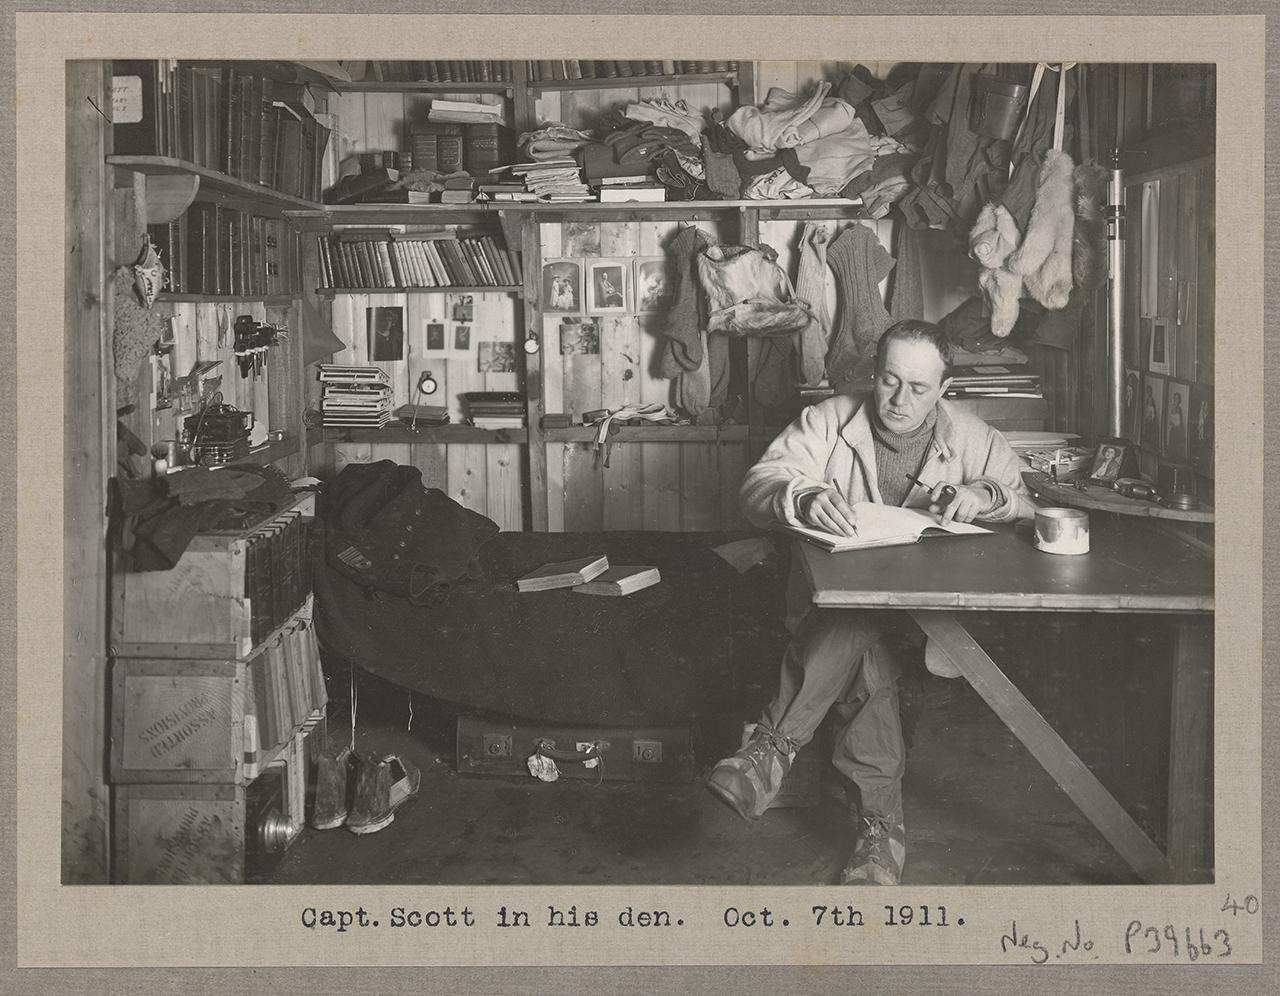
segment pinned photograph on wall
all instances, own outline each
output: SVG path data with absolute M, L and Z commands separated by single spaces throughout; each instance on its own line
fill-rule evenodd
M 630 260 L 609 260 L 589 264 L 587 286 L 587 312 L 594 315 L 614 315 L 627 313 L 628 291 Z
M 398 361 L 404 359 L 404 308 L 399 306 L 366 308 L 367 320 L 368 350 L 369 360 L 373 362 L 386 361 Z
M 441 351 L 446 349 L 445 328 L 444 324 L 440 322 L 429 322 L 426 327 L 426 349 L 430 351 Z
M 1143 378 L 1143 390 L 1141 406 L 1142 417 L 1139 443 L 1143 448 L 1156 453 L 1160 452 L 1163 433 L 1164 378 L 1149 375 Z
M 471 326 L 468 324 L 459 324 L 454 327 L 453 348 L 456 351 L 470 351 L 471 347 Z
M 543 266 L 542 295 L 545 312 L 577 312 L 582 310 L 581 264 L 576 260 L 548 260 Z
M 482 341 L 478 343 L 477 358 L 477 371 L 483 373 L 514 373 L 516 369 L 515 344 L 510 342 L 488 341 Z
M 665 311 L 669 305 L 671 289 L 667 277 L 668 261 L 665 257 L 638 258 L 634 261 L 635 273 L 634 278 L 636 309 L 636 314 L 647 314 Z
M 166 410 L 172 407 L 174 402 L 174 386 L 173 353 L 171 349 L 151 355 L 152 387 L 152 411 Z
M 1173 338 L 1172 329 L 1167 321 L 1152 321 L 1151 328 L 1148 369 L 1151 373 L 1167 375 L 1174 373 L 1172 368 Z
M 1123 401 L 1124 405 L 1124 417 L 1123 434 L 1126 439 L 1136 442 L 1139 436 L 1141 404 L 1141 377 L 1138 370 L 1126 367 L 1125 375 Z
M 1189 427 L 1189 445 L 1190 461 L 1193 467 L 1198 473 L 1208 476 L 1212 475 L 1214 462 L 1214 405 L 1213 388 L 1197 383 L 1190 386 Z
M 601 255 L 600 232 L 600 226 L 594 222 L 569 221 L 564 224 L 563 235 L 564 254 L 568 256 L 597 256 Z
M 599 326 L 596 322 L 575 317 L 562 319 L 560 326 L 560 351 L 562 355 L 599 355 L 600 349 Z
M 1171 379 L 1167 383 L 1163 454 L 1168 459 L 1183 463 L 1189 462 L 1190 383 Z
M 451 319 L 456 322 L 472 322 L 474 318 L 474 300 L 472 295 L 466 294 L 462 295 L 451 296 Z

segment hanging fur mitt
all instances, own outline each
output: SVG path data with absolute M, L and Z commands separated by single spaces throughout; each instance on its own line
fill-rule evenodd
M 1107 168 L 1095 163 L 1077 166 L 1073 175 L 1075 194 L 1075 223 L 1072 254 L 1072 267 L 1075 286 L 1085 291 L 1093 291 L 1105 282 L 1107 275 L 1107 223 L 1105 214 L 1107 202 L 1109 174 Z
M 1020 234 L 1016 223 L 1004 205 L 988 204 L 982 209 L 970 234 L 970 254 L 983 267 L 977 281 L 990 307 L 992 334 L 1003 338 L 1011 332 L 1019 316 L 1019 300 L 1022 290 L 1022 277 L 1005 266 L 1010 255 L 1018 248 Z
M 1067 153 L 1051 148 L 1046 153 L 1039 175 L 1035 202 L 1022 244 L 1008 260 L 1008 269 L 1022 276 L 1027 292 L 1046 309 L 1057 310 L 1066 305 L 1072 284 L 1072 244 L 1074 229 L 1073 161 Z

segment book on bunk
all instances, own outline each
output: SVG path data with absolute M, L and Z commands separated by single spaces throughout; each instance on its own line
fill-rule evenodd
M 594 579 L 572 588 L 575 593 L 602 596 L 625 596 L 635 592 L 658 584 L 661 579 L 659 571 L 656 567 L 644 566 L 616 566 L 608 569 Z
M 857 536 L 842 536 L 818 528 L 788 525 L 780 527 L 831 552 L 841 552 L 913 544 L 924 538 L 936 536 L 957 536 L 990 534 L 992 530 L 970 523 L 953 522 L 942 524 L 939 516 L 922 509 L 907 508 L 867 502 L 859 502 L 852 505 L 857 524 Z
M 547 564 L 516 580 L 516 588 L 522 592 L 528 592 L 573 587 L 590 581 L 607 571 L 609 566 L 606 555 L 588 557 L 562 562 Z

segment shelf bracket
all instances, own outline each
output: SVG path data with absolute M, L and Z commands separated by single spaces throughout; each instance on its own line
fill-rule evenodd
M 187 210 L 195 198 L 200 186 L 200 176 L 192 174 L 145 174 L 146 223 L 150 225 L 166 223 L 177 219 Z

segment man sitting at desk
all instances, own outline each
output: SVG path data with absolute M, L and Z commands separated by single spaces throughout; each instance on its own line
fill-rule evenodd
M 933 324 L 908 319 L 891 326 L 878 342 L 873 394 L 865 399 L 839 395 L 809 408 L 775 439 L 744 480 L 740 496 L 745 515 L 754 525 L 804 525 L 847 536 L 856 534 L 857 522 L 851 503 L 870 502 L 928 508 L 946 520 L 1004 522 L 1033 517 L 1034 507 L 1021 480 L 1022 463 L 1002 436 L 979 418 L 942 399 L 950 381 L 952 349 L 944 334 Z M 896 680 L 899 672 L 881 638 L 901 626 L 903 617 L 892 611 L 829 609 L 809 611 L 808 590 L 793 564 L 788 596 L 788 627 L 793 635 L 782 664 L 779 689 L 744 748 L 715 765 L 707 784 L 746 819 L 759 819 L 777 795 L 798 749 L 809 742 L 829 709 L 836 703 L 843 722 L 832 763 L 859 788 L 858 841 L 841 878 L 847 884 L 898 884 L 905 859 L 905 834 L 901 792 L 905 763 Z M 938 650 L 925 649 L 931 671 L 958 673 Z M 937 503 L 945 483 L 955 487 L 956 497 L 944 507 Z M 918 476 L 932 491 L 914 486 L 906 475 Z

